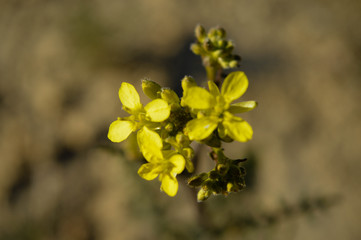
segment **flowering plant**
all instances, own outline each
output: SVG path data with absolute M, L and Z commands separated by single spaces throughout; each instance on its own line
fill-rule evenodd
M 161 183 L 161 190 L 170 196 L 175 196 L 178 190 L 178 182 L 176 176 L 186 170 L 191 173 L 194 171 L 194 162 L 197 161 L 191 143 L 195 141 L 210 147 L 212 151 L 210 155 L 215 162 L 215 168 L 209 172 L 192 176 L 188 181 L 188 185 L 192 187 L 200 187 L 197 197 L 198 201 L 203 201 L 213 194 L 226 194 L 239 191 L 245 187 L 244 177 L 245 171 L 241 164 L 245 159 L 232 160 L 226 157 L 221 146 L 223 142 L 230 142 L 234 140 L 241 142 L 245 142 L 251 139 L 253 134 L 252 127 L 243 119 L 234 114 L 250 111 L 258 105 L 255 101 L 248 101 L 232 103 L 246 92 L 249 82 L 244 72 L 236 71 L 227 75 L 222 83 L 222 71 L 226 68 L 233 68 L 239 65 L 240 57 L 232 54 L 233 46 L 232 42 L 225 39 L 225 31 L 220 28 L 213 28 L 207 34 L 203 26 L 197 26 L 195 31 L 197 39 L 196 43 L 191 45 L 191 50 L 196 54 L 201 56 L 207 73 L 208 81 L 208 90 L 198 86 L 192 77 L 186 76 L 182 81 L 183 95 L 180 99 L 172 89 L 163 88 L 155 82 L 148 80 L 142 80 L 142 91 L 153 100 L 145 106 L 141 104 L 139 95 L 134 86 L 129 83 L 123 82 L 119 90 L 119 97 L 124 109 L 130 116 L 118 119 L 111 123 L 107 137 L 113 142 L 122 142 L 133 132 L 137 132 L 137 142 L 140 150 L 146 161 L 138 170 L 138 174 L 146 180 L 152 180 L 159 176 Z

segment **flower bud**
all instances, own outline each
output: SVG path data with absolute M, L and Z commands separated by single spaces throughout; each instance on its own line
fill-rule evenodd
M 212 170 L 211 172 L 210 170 L 209 177 L 210 179 L 215 180 L 219 178 L 220 177 L 217 171 Z
M 183 146 L 188 146 L 190 143 L 190 141 L 188 137 L 186 136 L 181 132 L 179 132 L 178 134 L 177 132 L 176 139 L 177 143 Z
M 191 148 L 183 148 L 182 154 L 188 159 L 192 159 L 194 155 L 194 150 Z
M 223 40 L 218 40 L 217 43 L 219 48 L 223 48 L 222 49 L 226 47 L 227 43 L 227 41 L 222 39 Z
M 172 123 L 168 123 L 167 125 L 166 123 L 165 130 L 168 132 L 172 132 L 174 128 L 174 125 Z
M 214 48 L 214 47 L 210 39 L 206 39 L 203 43 L 203 48 L 208 51 L 212 51 Z
M 229 62 L 229 66 L 230 68 L 234 68 L 238 67 L 238 62 L 239 61 L 233 60 Z
M 238 190 L 236 186 L 232 183 L 228 182 L 230 183 L 227 183 L 227 192 L 236 192 Z
M 166 101 L 170 104 L 179 104 L 180 100 L 176 93 L 172 90 L 168 88 L 162 88 L 161 91 L 161 98 Z
M 193 53 L 197 55 L 200 55 L 202 51 L 202 50 L 201 46 L 197 43 L 192 43 L 194 44 L 191 44 L 190 48 Z
M 228 166 L 225 164 L 219 164 L 216 166 L 217 172 L 218 170 L 219 174 L 224 175 L 226 174 L 228 170 Z
M 196 86 L 197 86 L 197 85 L 193 77 L 189 76 L 185 76 L 182 80 L 181 84 L 184 91 L 185 91 L 191 87 Z
M 198 187 L 202 185 L 204 181 L 208 178 L 208 174 L 206 173 L 201 173 L 201 174 L 190 178 L 188 181 L 188 184 L 193 187 Z
M 201 25 L 197 25 L 195 29 L 195 35 L 197 38 L 199 42 L 203 42 L 203 41 L 206 36 L 206 32 L 203 26 Z
M 221 38 L 225 38 L 226 36 L 226 32 L 224 28 L 219 27 L 217 30 L 217 35 Z
M 161 86 L 158 84 L 152 81 L 147 79 L 143 79 L 142 82 L 142 87 L 143 91 L 149 98 L 154 99 L 158 98 L 158 93 L 161 89 Z
M 200 202 L 207 200 L 210 196 L 211 195 L 211 191 L 207 190 L 205 190 L 202 188 L 201 188 L 198 193 L 197 196 L 197 201 Z

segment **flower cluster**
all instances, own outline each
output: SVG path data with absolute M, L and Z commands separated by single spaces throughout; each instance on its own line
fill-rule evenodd
M 193 176 L 188 181 L 189 186 L 201 188 L 197 197 L 199 201 L 203 201 L 213 194 L 226 194 L 243 189 L 245 185 L 244 180 L 245 171 L 240 164 L 241 160 L 232 160 L 226 157 L 221 146 L 223 142 L 229 142 L 235 140 L 241 142 L 246 142 L 252 138 L 253 131 L 250 125 L 243 119 L 235 114 L 250 111 L 258 105 L 255 101 L 234 102 L 244 94 L 248 87 L 248 80 L 244 72 L 238 71 L 228 74 L 219 88 L 213 80 L 208 81 L 208 89 L 198 86 L 192 77 L 186 76 L 182 81 L 183 94 L 181 98 L 172 90 L 168 88 L 163 88 L 158 84 L 147 79 L 142 81 L 142 91 L 152 100 L 144 106 L 141 104 L 139 95 L 134 86 L 129 83 L 123 82 L 119 90 L 119 97 L 124 110 L 129 113 L 128 117 L 119 118 L 110 124 L 108 138 L 114 142 L 123 142 L 131 133 L 136 132 L 138 148 L 147 162 L 139 166 L 138 175 L 146 180 L 152 180 L 158 177 L 161 184 L 160 189 L 170 196 L 176 196 L 178 189 L 178 182 L 176 177 L 186 169 L 190 173 L 194 171 L 193 159 L 195 154 L 191 144 L 194 140 L 210 147 L 212 151 L 210 156 L 216 164 L 214 169 L 209 172 Z M 234 65 L 231 61 L 236 61 L 230 51 L 230 42 L 223 39 L 225 34 L 223 29 L 212 29 L 206 38 L 203 27 L 197 27 L 196 32 L 198 46 L 205 41 L 210 42 L 216 47 L 201 53 L 205 57 L 217 62 L 222 68 L 230 67 Z M 228 61 L 228 65 L 223 64 Z
M 220 91 L 212 81 L 208 82 L 209 90 L 197 86 L 192 78 L 185 77 L 182 83 L 184 92 L 181 100 L 173 90 L 162 88 L 157 84 L 149 80 L 143 80 L 143 92 L 154 99 L 144 107 L 140 102 L 139 94 L 131 84 L 123 82 L 119 90 L 119 97 L 125 111 L 132 115 L 128 117 L 119 118 L 110 125 L 108 137 L 112 142 L 120 142 L 124 140 L 133 132 L 137 132 L 137 139 L 140 150 L 148 163 L 142 165 L 137 173 L 146 180 L 152 180 L 158 176 L 162 184 L 160 188 L 170 196 L 177 194 L 178 186 L 176 175 L 181 173 L 186 167 L 189 172 L 193 171 L 192 159 L 194 152 L 190 144 L 194 140 L 198 141 L 218 137 L 221 142 L 231 139 L 243 142 L 252 138 L 252 128 L 246 121 L 233 114 L 249 111 L 256 107 L 256 102 L 250 101 L 235 103 L 231 102 L 242 96 L 248 86 L 247 76 L 242 72 L 233 72 L 227 76 Z M 216 147 L 220 147 L 219 143 Z
M 226 31 L 222 28 L 211 28 L 207 34 L 205 30 L 201 25 L 198 25 L 195 30 L 197 41 L 191 45 L 191 49 L 193 53 L 202 57 L 205 66 L 211 66 L 217 68 L 222 68 L 224 69 L 238 67 L 241 59 L 240 56 L 232 54 L 232 51 L 234 48 L 232 41 L 225 39 L 226 35 Z

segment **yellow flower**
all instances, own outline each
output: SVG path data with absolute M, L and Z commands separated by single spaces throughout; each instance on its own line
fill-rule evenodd
M 159 128 L 160 124 L 159 123 L 165 120 L 169 117 L 170 113 L 170 107 L 167 102 L 161 99 L 155 99 L 147 104 L 144 108 L 140 101 L 139 95 L 134 86 L 128 83 L 123 82 L 119 90 L 119 98 L 123 105 L 123 109 L 128 112 L 131 116 L 123 118 L 118 118 L 116 121 L 112 122 L 109 128 L 108 137 L 111 141 L 116 142 L 120 142 L 124 140 L 133 132 L 145 126 L 148 126 L 152 128 Z
M 185 166 L 185 161 L 184 157 L 180 154 L 173 150 L 162 151 L 163 145 L 162 140 L 158 134 L 145 126 L 137 133 L 138 144 L 143 155 L 148 162 L 144 164 L 139 168 L 138 173 L 141 177 L 149 181 L 155 179 L 158 175 L 161 182 L 161 190 L 170 196 L 175 196 L 178 190 L 178 182 L 175 176 L 180 173 L 184 170 Z
M 185 131 L 191 140 L 202 140 L 211 135 L 214 130 L 218 128 L 218 133 L 221 138 L 228 136 L 235 140 L 242 142 L 248 141 L 252 138 L 253 132 L 252 128 L 246 121 L 239 117 L 234 116 L 234 113 L 246 112 L 254 109 L 258 104 L 254 101 L 249 101 L 230 104 L 235 100 L 242 96 L 248 88 L 248 80 L 246 76 L 243 72 L 233 72 L 226 77 L 223 84 L 220 92 L 218 88 L 212 80 L 208 82 L 209 91 L 197 86 L 188 87 L 184 94 L 182 101 L 183 104 L 191 108 L 192 112 L 197 114 L 197 118 L 192 120 L 187 123 Z

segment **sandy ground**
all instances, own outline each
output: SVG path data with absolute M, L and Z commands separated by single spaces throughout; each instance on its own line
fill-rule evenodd
M 105 1 L 54 1 L 0 1 L 0 240 L 35 239 L 93 240 L 134 239 L 265 239 L 355 240 L 361 238 L 361 161 L 360 143 L 361 139 L 361 67 L 361 4 L 359 0 L 336 1 L 290 1 L 282 0 L 260 1 L 169 1 L 165 0 Z M 176 198 L 170 198 L 159 191 L 159 183 L 143 181 L 136 173 L 140 163 L 128 144 L 113 144 L 106 137 L 109 124 L 123 114 L 117 92 L 122 81 L 132 82 L 140 90 L 140 79 L 147 77 L 165 86 L 180 90 L 180 81 L 184 75 L 192 75 L 200 82 L 206 78 L 200 59 L 188 50 L 193 38 L 193 29 L 199 22 L 207 28 L 219 25 L 225 28 L 236 46 L 235 51 L 243 57 L 242 65 L 239 70 L 245 71 L 250 81 L 250 87 L 242 99 L 259 101 L 259 108 L 242 116 L 254 127 L 254 139 L 246 143 L 230 143 L 225 151 L 231 158 L 247 157 L 248 188 L 241 193 L 211 198 L 203 205 L 205 218 L 214 226 L 211 230 L 203 228 L 198 219 L 199 205 L 195 204 L 193 195 L 183 183 Z M 203 159 L 204 169 L 212 167 L 208 159 Z

